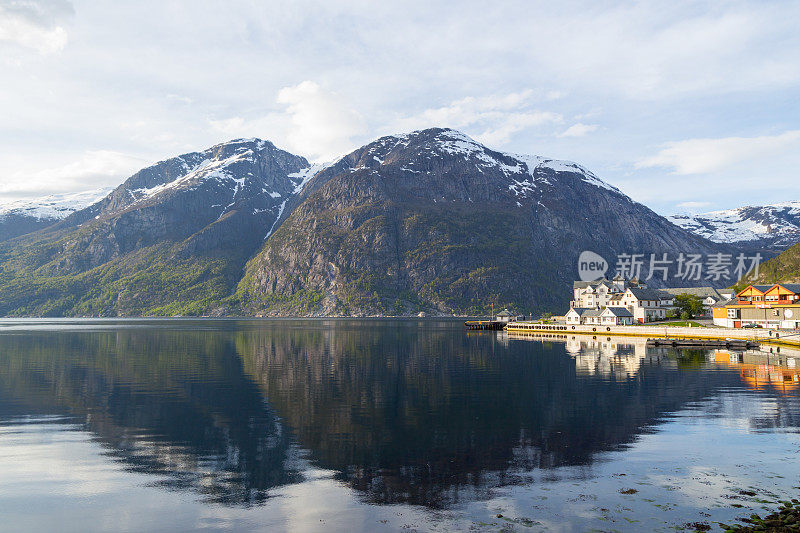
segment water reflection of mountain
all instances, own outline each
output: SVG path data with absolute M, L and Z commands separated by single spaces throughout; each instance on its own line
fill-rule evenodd
M 256 386 L 242 374 L 241 362 L 228 337 L 212 332 L 122 331 L 111 333 L 44 333 L 0 336 L 0 417 L 43 414 L 64 414 L 95 435 L 128 469 L 157 475 L 160 483 L 173 489 L 193 489 L 212 501 L 231 504 L 251 504 L 265 499 L 268 489 L 298 480 L 300 475 L 290 466 L 291 448 L 287 437 Z
M 330 469 L 372 502 L 406 502 L 440 507 L 463 498 L 480 497 L 493 486 L 516 482 L 524 470 L 591 464 L 597 453 L 627 445 L 668 415 L 692 402 L 740 384 L 739 371 L 681 370 L 675 359 L 639 358 L 637 348 L 584 345 L 571 355 L 564 343 L 500 341 L 496 335 L 468 335 L 452 325 L 430 322 L 320 322 L 272 321 L 191 330 L 137 329 L 87 333 L 71 332 L 0 335 L 0 418 L 16 414 L 64 414 L 74 417 L 130 469 L 155 474 L 154 480 L 173 488 L 197 491 L 214 501 L 245 505 L 262 501 L 270 489 L 302 479 L 298 448 L 319 466 Z M 607 357 L 627 363 L 613 363 L 609 372 L 599 358 Z
M 629 443 L 666 415 L 739 380 L 735 374 L 720 372 L 679 372 L 675 365 L 646 364 L 638 367 L 634 379 L 600 379 L 577 372 L 575 361 L 567 355 L 564 344 L 514 343 L 502 347 L 493 335 L 466 335 L 443 331 L 427 331 L 395 325 L 393 329 L 340 328 L 315 332 L 313 337 L 298 331 L 280 331 L 268 336 L 239 336 L 236 341 L 247 371 L 260 383 L 271 404 L 297 435 L 299 441 L 323 467 L 341 472 L 342 478 L 376 502 L 406 502 L 438 505 L 457 499 L 459 489 L 470 488 L 479 491 L 492 484 L 508 482 L 518 470 L 589 464 L 596 453 Z

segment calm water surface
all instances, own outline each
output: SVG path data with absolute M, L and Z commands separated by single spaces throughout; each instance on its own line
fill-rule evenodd
M 159 321 L 0 320 L 0 530 L 103 530 L 160 531 L 208 529 L 319 531 L 586 530 L 673 530 L 688 523 L 727 521 L 772 507 L 778 498 L 800 497 L 800 352 L 680 351 L 648 348 L 639 340 L 577 338 L 535 339 L 492 332 L 465 332 L 460 322 L 427 320 L 163 320 Z

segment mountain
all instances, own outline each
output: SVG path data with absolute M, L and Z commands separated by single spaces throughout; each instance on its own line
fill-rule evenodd
M 202 314 L 211 312 L 235 288 L 246 260 L 259 250 L 289 198 L 301 189 L 310 165 L 306 159 L 281 150 L 265 140 L 240 139 L 163 161 L 137 172 L 99 202 L 75 212 L 44 230 L 0 243 L 0 315 L 85 315 Z
M 48 227 L 77 211 L 82 209 L 104 198 L 113 189 L 109 188 L 101 188 L 89 191 L 75 193 L 55 194 L 31 200 L 20 200 L 0 203 L 0 242 L 41 229 Z
M 492 150 L 451 129 L 431 129 L 404 135 L 384 137 L 357 150 L 317 173 L 299 195 L 294 209 L 248 265 L 233 301 L 246 314 L 320 314 L 347 315 L 437 313 L 475 314 L 489 312 L 489 304 L 512 307 L 518 311 L 563 310 L 567 305 L 581 250 L 591 250 L 612 261 L 621 253 L 713 253 L 721 247 L 678 227 L 574 163 L 538 157 L 509 154 Z
M 679 228 L 575 163 L 494 151 L 451 129 L 431 129 L 378 139 L 329 165 L 318 166 L 260 139 L 241 139 L 159 162 L 136 173 L 102 199 L 38 231 L 0 242 L 0 315 L 23 316 L 258 315 L 302 315 L 477 314 L 505 306 L 521 312 L 563 311 L 569 301 L 579 253 L 588 249 L 607 259 L 612 274 L 618 253 L 711 253 L 729 249 Z
M 716 242 L 736 244 L 754 249 L 762 248 L 768 250 L 780 251 L 800 241 L 800 200 L 763 206 L 750 206 L 695 215 L 682 214 L 667 217 L 674 223 L 701 236 Z

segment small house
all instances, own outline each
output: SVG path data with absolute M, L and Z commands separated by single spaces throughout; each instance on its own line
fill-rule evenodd
M 632 325 L 634 321 L 634 316 L 628 309 L 620 307 L 608 307 L 601 313 L 600 317 L 602 325 Z
M 576 325 L 581 324 L 582 316 L 584 312 L 588 310 L 587 308 L 580 308 L 572 307 L 565 315 L 565 320 L 567 324 L 572 324 Z
M 511 314 L 508 309 L 504 309 L 504 310 L 497 314 L 495 318 L 495 321 L 505 323 L 511 322 L 514 317 L 515 316 Z

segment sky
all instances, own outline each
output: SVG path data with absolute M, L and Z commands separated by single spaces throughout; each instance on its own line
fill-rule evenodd
M 137 170 L 157 161 L 239 137 L 260 137 L 313 161 L 329 161 L 381 136 L 435 126 L 456 128 L 494 149 L 576 161 L 658 213 L 697 212 L 800 199 L 800 31 L 800 2 L 744 1 L 575 2 L 485 1 L 440 2 L 408 0 L 403 2 L 337 1 L 164 1 L 0 0 L 0 201 L 116 185 Z

